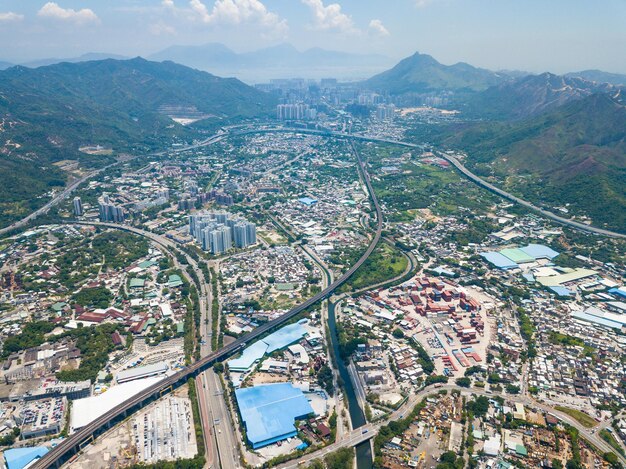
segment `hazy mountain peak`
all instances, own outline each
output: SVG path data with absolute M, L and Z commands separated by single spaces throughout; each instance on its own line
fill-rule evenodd
M 578 72 L 574 72 L 566 74 L 566 76 L 571 77 L 576 77 L 591 81 L 598 83 L 607 83 L 618 86 L 626 86 L 626 75 L 622 74 L 612 73 L 602 71 L 600 70 L 595 69 L 591 70 L 585 70 Z
M 461 90 L 476 91 L 483 90 L 504 80 L 502 76 L 488 70 L 477 68 L 465 63 L 459 63 L 450 66 L 442 64 L 430 55 L 417 52 L 402 60 L 392 68 L 367 80 L 364 85 L 372 89 L 376 89 L 393 94 L 416 93 L 426 93 L 445 90 L 450 91 Z
M 606 93 L 613 89 L 612 85 L 595 83 L 579 78 L 558 75 L 548 72 L 536 75 L 530 75 L 492 87 L 469 99 L 466 110 L 470 113 L 485 117 L 500 119 L 518 119 L 534 115 L 580 99 L 596 93 Z
M 290 43 L 281 43 L 273 46 L 243 53 L 237 53 L 220 44 L 208 44 L 204 46 L 180 46 L 170 47 L 148 56 L 148 59 L 159 61 L 169 60 L 223 76 L 236 76 L 242 79 L 256 82 L 273 78 L 285 78 L 303 76 L 308 78 L 335 77 L 342 79 L 369 76 L 389 66 L 392 59 L 378 55 L 349 53 L 316 48 L 300 51 Z

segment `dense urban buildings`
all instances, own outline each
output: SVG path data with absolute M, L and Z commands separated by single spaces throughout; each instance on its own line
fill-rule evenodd
M 256 229 L 255 225 L 243 219 L 224 212 L 199 212 L 189 216 L 189 233 L 201 247 L 203 250 L 211 252 L 213 254 L 221 254 L 230 250 L 233 246 L 237 248 L 246 248 L 257 243 Z
M 254 77 L 254 87 L 165 60 L 185 46 L 168 49 L 156 62 L 140 58 L 15 67 L 0 60 L 0 88 L 11 112 L 0 118 L 0 180 L 0 264 L 0 458 L 9 469 L 66 466 L 76 469 L 160 467 L 367 469 L 503 469 L 518 468 L 619 469 L 626 464 L 626 202 L 621 197 L 625 122 L 624 77 L 595 70 L 560 76 L 480 69 L 464 63 L 445 65 L 419 52 L 386 71 L 336 76 L 337 68 L 381 59 L 314 49 L 301 52 L 287 45 L 241 54 L 211 43 L 193 48 L 197 61 L 226 62 L 274 71 Z M 360 16 L 336 15 L 339 5 L 317 0 L 292 8 L 316 12 L 311 28 L 290 27 L 290 34 L 325 34 L 341 22 L 344 38 L 374 49 L 399 37 L 398 25 Z M 14 35 L 54 16 L 86 32 L 90 9 L 76 11 L 46 5 L 20 29 L 21 13 L 0 12 L 0 22 L 15 22 Z M 192 12 L 212 25 L 224 3 L 187 7 L 165 0 L 149 16 L 170 15 L 179 27 Z M 238 34 L 245 34 L 245 22 L 258 19 L 258 10 L 237 20 Z M 298 74 L 297 62 L 318 67 L 313 76 Z M 115 14 L 91 19 L 105 30 Z M 257 27 L 276 26 L 270 10 Z M 243 1 L 232 1 L 229 14 L 246 9 Z M 152 32 L 167 32 L 171 24 L 165 18 Z M 122 7 L 120 15 L 137 14 Z
M 105 194 L 98 199 L 99 215 L 100 221 L 107 222 L 112 222 L 119 223 L 124 221 L 125 215 L 125 211 L 123 207 L 115 204 L 111 202 L 109 195 Z
M 291 120 L 314 120 L 317 116 L 317 111 L 306 104 L 299 103 L 297 104 L 281 104 L 277 106 L 277 119 L 286 121 Z

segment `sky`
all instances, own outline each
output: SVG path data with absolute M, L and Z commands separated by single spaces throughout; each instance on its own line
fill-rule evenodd
M 427 53 L 446 65 L 461 61 L 485 68 L 562 73 L 587 69 L 597 69 L 626 74 L 626 0 L 81 0 L 0 0 L 0 60 L 18 63 L 45 58 L 70 58 L 89 52 L 113 53 L 128 56 L 146 56 L 172 45 L 198 45 L 211 42 L 221 42 L 239 53 L 288 42 L 301 50 L 313 47 L 361 53 L 376 53 L 399 59 L 417 52 Z

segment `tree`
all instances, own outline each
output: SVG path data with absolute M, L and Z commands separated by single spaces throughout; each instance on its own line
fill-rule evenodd
M 395 338 L 399 339 L 404 338 L 405 335 L 401 328 L 395 328 L 392 334 Z
M 442 383 L 446 383 L 448 382 L 448 378 L 447 376 L 439 375 L 431 375 L 426 378 L 425 382 L 425 386 L 428 386 L 432 384 Z
M 603 454 L 603 458 L 610 464 L 612 468 L 621 468 L 623 467 L 619 461 L 619 460 L 616 454 L 612 452 L 607 452 Z
M 333 384 L 333 376 L 332 371 L 327 365 L 323 365 L 318 372 L 317 380 L 319 385 L 330 395 L 332 396 L 334 391 Z
M 471 379 L 467 377 L 460 377 L 462 378 L 457 378 L 455 382 L 456 382 L 457 385 L 462 387 L 469 388 L 471 383 Z
M 519 394 L 520 392 L 520 387 L 516 385 L 511 384 L 507 384 L 506 387 L 507 392 L 511 394 Z
M 487 412 L 489 407 L 489 401 L 487 397 L 483 396 L 478 396 L 475 400 L 471 401 L 466 404 L 467 409 L 471 411 L 476 417 L 480 417 L 485 416 Z
M 353 465 L 354 454 L 354 450 L 351 448 L 342 448 L 338 450 L 327 455 L 324 459 L 325 464 L 328 468 L 337 469 L 352 469 Z

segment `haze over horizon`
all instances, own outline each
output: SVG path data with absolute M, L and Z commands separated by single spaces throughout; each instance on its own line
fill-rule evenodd
M 626 1 L 606 0 L 600 9 L 592 2 L 580 0 L 530 1 L 526 2 L 477 0 L 473 2 L 458 0 L 396 0 L 392 9 L 384 1 L 368 0 L 301 0 L 288 2 L 280 0 L 115 0 L 106 2 L 67 0 L 48 2 L 41 0 L 4 0 L 0 6 L 0 41 L 11 46 L 0 52 L 0 60 L 19 63 L 46 58 L 70 58 L 93 52 L 145 57 L 173 45 L 199 45 L 218 41 L 238 52 L 245 52 L 285 43 L 293 44 L 300 51 L 314 47 L 365 54 L 381 54 L 397 60 L 417 52 L 428 53 L 444 64 L 463 62 L 493 70 L 504 69 L 561 73 L 590 69 L 600 69 L 608 72 L 626 73 L 626 55 L 622 52 L 626 39 Z

